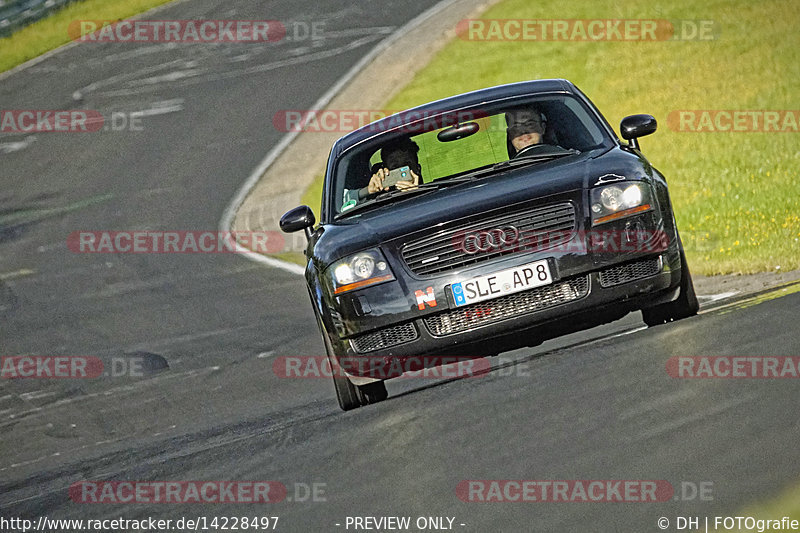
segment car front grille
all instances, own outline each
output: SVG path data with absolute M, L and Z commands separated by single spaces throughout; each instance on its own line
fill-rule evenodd
M 354 338 L 350 341 L 353 348 L 357 353 L 365 353 L 406 343 L 415 340 L 418 336 L 418 332 L 412 323 L 405 323 L 368 333 Z
M 599 275 L 600 285 L 603 287 L 610 287 L 653 276 L 661 272 L 662 268 L 662 262 L 661 257 L 647 259 L 631 262 L 600 271 Z
M 535 250 L 546 250 L 568 241 L 573 237 L 576 229 L 576 215 L 574 206 L 569 202 L 555 204 L 492 216 L 416 240 L 403 247 L 402 257 L 413 273 L 420 275 L 431 275 L 486 261 L 514 253 Z M 497 239 L 494 244 L 487 239 Z
M 444 336 L 462 332 L 495 322 L 552 307 L 585 297 L 589 291 L 589 280 L 587 275 L 577 278 L 504 296 L 494 299 L 465 306 L 424 318 L 425 325 L 433 336 Z

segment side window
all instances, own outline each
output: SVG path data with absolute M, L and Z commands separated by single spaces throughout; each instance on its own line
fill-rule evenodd
M 380 162 L 381 162 L 380 150 L 377 150 L 372 156 L 369 161 L 370 167 L 371 170 L 374 166 L 374 165 Z
M 573 123 L 577 126 L 569 129 L 574 132 L 571 139 L 575 149 L 583 150 L 587 150 L 602 143 L 604 137 L 602 132 L 594 120 L 593 121 L 582 105 L 574 99 L 570 98 L 565 100 L 563 108 L 568 122 Z

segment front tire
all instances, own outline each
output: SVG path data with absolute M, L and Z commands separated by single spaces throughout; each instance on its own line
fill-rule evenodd
M 356 387 L 362 396 L 362 405 L 374 404 L 385 400 L 389 396 L 384 381 L 379 381 Z
M 328 350 L 328 358 L 332 370 L 334 387 L 340 408 L 345 411 L 352 410 L 366 404 L 363 401 L 363 396 L 357 387 L 353 385 L 347 377 L 343 373 L 334 355 Z M 326 337 L 326 344 L 328 342 Z
M 383 381 L 376 382 L 360 386 L 353 385 L 344 373 L 335 355 L 329 338 L 323 326 L 321 319 L 317 317 L 319 329 L 322 335 L 327 355 L 331 368 L 333 382 L 338 404 L 342 410 L 347 411 L 363 406 L 380 402 L 388 398 L 388 393 Z
M 699 304 L 697 299 L 688 265 L 683 248 L 681 247 L 680 255 L 681 265 L 681 276 L 679 297 L 676 300 L 650 308 L 642 309 L 642 317 L 647 326 L 651 327 L 686 318 L 696 315 L 699 309 Z

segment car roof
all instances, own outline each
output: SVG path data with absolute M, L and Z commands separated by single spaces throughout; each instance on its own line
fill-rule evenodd
M 400 121 L 397 114 L 384 118 L 366 125 L 343 136 L 334 144 L 333 153 L 337 154 L 352 146 L 372 137 L 396 128 L 401 125 L 419 120 L 421 117 L 432 116 L 478 105 L 482 103 L 513 97 L 540 93 L 563 92 L 573 94 L 577 92 L 577 88 L 569 81 L 562 79 L 545 79 L 519 82 L 481 89 L 438 100 L 405 110 L 400 113 L 406 118 Z

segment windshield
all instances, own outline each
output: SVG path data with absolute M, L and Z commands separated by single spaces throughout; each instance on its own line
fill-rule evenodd
M 560 94 L 508 101 L 477 109 L 455 112 L 377 136 L 350 149 L 340 157 L 330 189 L 332 210 L 335 215 L 359 212 L 370 206 L 409 200 L 421 196 L 410 192 L 416 189 L 431 189 L 479 177 L 491 177 L 513 166 L 535 164 L 603 147 L 612 143 L 599 121 L 580 100 L 572 96 Z

